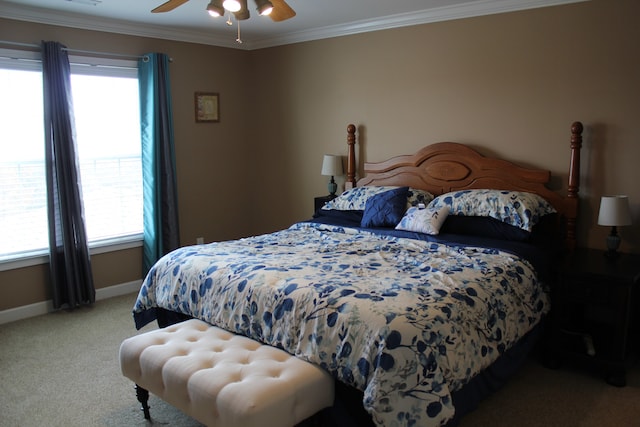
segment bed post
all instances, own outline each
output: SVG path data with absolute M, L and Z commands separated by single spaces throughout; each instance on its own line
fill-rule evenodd
M 575 249 L 576 245 L 576 221 L 578 213 L 578 207 L 579 197 L 578 199 L 580 176 L 580 152 L 582 144 L 582 138 L 583 126 L 581 122 L 575 121 L 571 127 L 571 154 L 568 187 L 568 197 L 571 208 L 569 209 L 566 220 L 567 222 L 567 231 L 566 242 L 569 250 Z
M 349 124 L 347 128 L 347 134 L 348 132 L 347 141 L 348 147 L 347 170 L 347 175 L 345 183 L 345 190 L 350 189 L 356 186 L 356 181 L 355 176 L 356 172 L 355 153 L 355 143 L 356 139 L 355 135 L 356 129 L 355 125 Z

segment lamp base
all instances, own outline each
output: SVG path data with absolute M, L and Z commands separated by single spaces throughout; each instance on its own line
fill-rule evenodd
M 621 241 L 620 237 L 618 236 L 616 226 L 613 226 L 611 232 L 606 239 L 607 250 L 604 255 L 611 259 L 617 258 L 620 255 L 617 251 L 620 245 Z
M 331 196 L 335 197 L 337 189 L 337 185 L 334 180 L 334 178 L 332 175 L 329 183 L 328 184 L 328 190 Z

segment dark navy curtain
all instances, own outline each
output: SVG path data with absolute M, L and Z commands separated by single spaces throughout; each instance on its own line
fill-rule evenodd
M 143 184 L 144 235 L 143 248 L 143 273 L 146 274 L 156 261 L 165 254 L 179 247 L 179 237 L 174 138 L 169 77 L 169 56 L 158 53 L 151 53 L 144 56 L 139 62 L 139 74 L 141 117 Z
M 67 53 L 64 46 L 59 43 L 42 41 L 42 48 L 45 152 L 49 229 L 50 265 L 50 278 L 52 286 L 53 308 L 72 308 L 95 302 L 95 291 L 85 226 L 75 136 L 70 78 L 70 67 Z

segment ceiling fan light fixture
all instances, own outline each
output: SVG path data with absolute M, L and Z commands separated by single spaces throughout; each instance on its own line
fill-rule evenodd
M 268 0 L 254 0 L 256 1 L 257 9 L 258 13 L 263 16 L 267 16 L 268 15 L 272 12 L 273 8 L 273 4 Z
M 206 9 L 211 17 L 218 17 L 224 15 L 224 9 L 221 4 L 221 0 L 211 0 Z
M 241 3 L 237 0 L 224 0 L 223 5 L 224 9 L 225 9 L 231 12 L 236 12 L 240 10 L 241 8 Z

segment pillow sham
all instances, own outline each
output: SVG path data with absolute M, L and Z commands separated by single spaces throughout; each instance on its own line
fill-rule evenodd
M 366 206 L 366 201 L 371 197 L 377 194 L 396 188 L 397 187 L 383 186 L 364 186 L 362 187 L 355 187 L 342 193 L 332 200 L 326 203 L 322 208 L 324 210 L 364 210 Z
M 413 207 L 409 208 L 403 217 L 395 228 L 395 229 L 400 230 L 410 231 L 433 235 L 439 234 L 440 229 L 445 221 L 449 213 L 449 209 L 447 205 L 439 208 L 425 208 Z
M 409 187 L 401 187 L 379 193 L 369 198 L 366 202 L 365 208 L 361 222 L 361 227 L 395 227 L 402 218 L 406 208 Z
M 374 195 L 402 187 L 394 186 L 363 186 L 361 187 L 355 187 L 344 192 L 324 205 L 321 209 L 328 210 L 365 210 L 367 200 Z M 434 196 L 427 191 L 410 188 L 406 202 L 407 207 L 416 206 L 420 203 L 428 204 L 432 200 Z
M 428 207 L 437 208 L 448 206 L 452 215 L 478 216 L 491 217 L 513 226 L 520 228 L 527 231 L 531 231 L 534 225 L 544 216 L 557 211 L 543 198 L 536 194 L 527 192 L 483 189 L 463 190 L 444 194 L 437 197 L 430 203 Z

